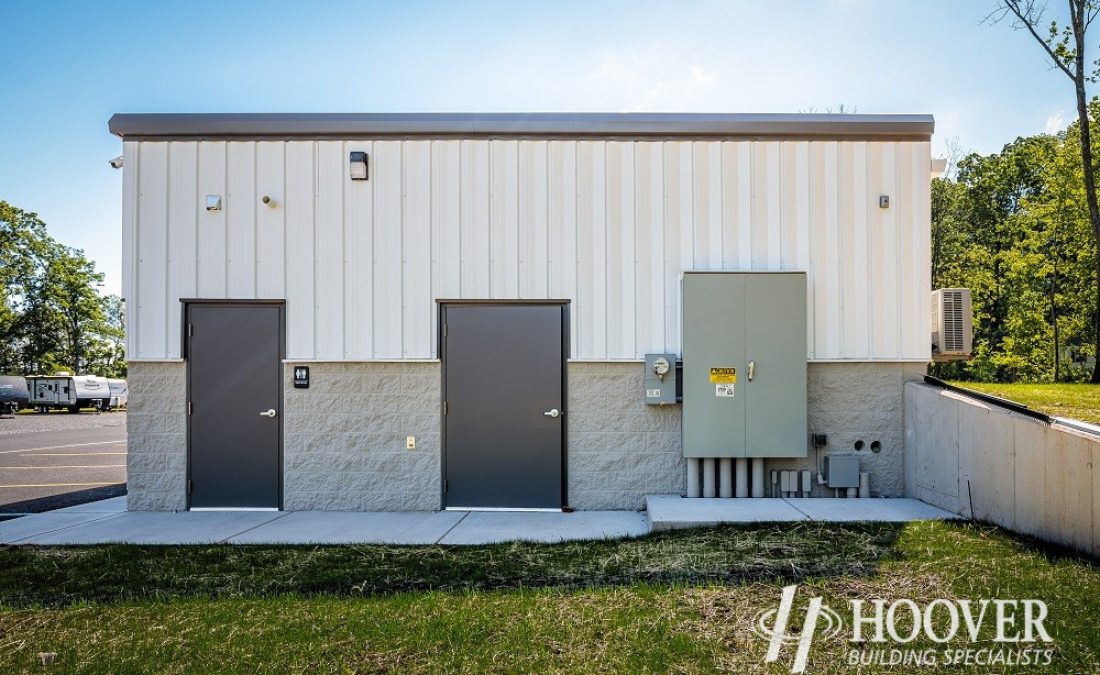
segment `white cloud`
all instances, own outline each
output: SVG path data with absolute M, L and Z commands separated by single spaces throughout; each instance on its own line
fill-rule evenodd
M 1065 129 L 1068 124 L 1067 120 L 1064 117 L 1064 111 L 1059 110 L 1049 115 L 1046 120 L 1045 125 L 1045 133 L 1050 134 L 1056 134 Z

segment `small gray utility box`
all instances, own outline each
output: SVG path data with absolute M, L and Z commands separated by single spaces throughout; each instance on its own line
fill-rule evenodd
M 807 453 L 807 400 L 806 381 L 807 347 L 806 273 L 802 272 L 685 272 L 682 279 L 683 303 L 683 448 L 685 457 L 805 457 Z
M 673 354 L 647 354 L 645 360 L 645 375 L 644 379 L 645 395 L 645 403 L 649 405 L 672 405 L 677 403 L 677 370 L 676 365 L 677 357 Z
M 824 455 L 823 476 L 828 487 L 833 488 L 859 488 L 859 457 L 850 455 Z

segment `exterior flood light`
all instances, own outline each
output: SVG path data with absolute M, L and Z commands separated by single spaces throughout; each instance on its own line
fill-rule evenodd
M 349 158 L 350 164 L 350 176 L 351 180 L 368 180 L 368 156 L 366 152 L 358 151 L 352 151 Z

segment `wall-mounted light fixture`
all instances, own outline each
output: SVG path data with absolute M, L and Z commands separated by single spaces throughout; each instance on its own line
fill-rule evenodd
M 889 208 L 890 204 L 890 197 L 887 195 L 880 195 L 879 200 L 879 207 L 883 209 Z
M 222 208 L 222 199 L 221 195 L 209 194 L 206 197 L 206 210 L 209 212 L 219 212 Z
M 368 180 L 368 156 L 366 152 L 358 151 L 351 151 L 349 157 L 350 167 L 350 176 L 351 180 Z

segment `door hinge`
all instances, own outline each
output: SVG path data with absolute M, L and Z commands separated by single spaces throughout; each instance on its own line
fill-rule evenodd
M 446 338 L 448 334 L 448 325 L 445 323 L 443 326 L 443 337 Z
M 443 490 L 445 494 L 446 492 L 447 494 L 449 485 L 447 480 L 443 480 Z
M 192 480 L 188 480 L 187 485 L 187 490 L 188 494 L 194 493 L 193 492 L 193 482 Z
M 448 414 L 448 404 L 445 400 L 442 405 L 443 410 L 443 414 L 446 415 Z
M 193 324 L 189 323 L 188 326 L 188 337 L 193 337 Z
M 189 401 L 187 404 L 187 411 L 188 415 L 192 415 L 193 409 L 192 402 Z

